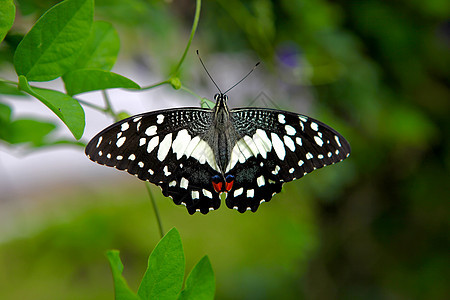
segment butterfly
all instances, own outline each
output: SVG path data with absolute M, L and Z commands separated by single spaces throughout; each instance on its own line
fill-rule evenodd
M 316 169 L 342 161 L 349 156 L 351 149 L 345 138 L 335 130 L 323 123 L 307 116 L 281 110 L 262 108 L 241 108 L 229 109 L 227 104 L 228 96 L 220 92 L 214 96 L 216 103 L 212 109 L 204 108 L 180 108 L 155 111 L 136 115 L 120 121 L 110 126 L 99 133 L 89 142 L 85 150 L 86 155 L 94 162 L 128 172 L 142 180 L 151 182 L 159 186 L 164 196 L 172 198 L 175 204 L 185 206 L 190 214 L 197 212 L 204 214 L 219 208 L 221 201 L 220 194 L 225 193 L 227 207 L 242 213 L 246 211 L 256 212 L 261 203 L 269 201 L 276 193 L 280 192 L 284 183 L 300 178 Z

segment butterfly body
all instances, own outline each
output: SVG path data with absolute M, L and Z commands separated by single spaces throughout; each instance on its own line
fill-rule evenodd
M 215 97 L 216 103 L 214 109 L 192 108 L 171 109 L 140 114 L 117 122 L 96 135 L 88 144 L 85 151 L 89 158 L 98 163 L 126 171 L 142 180 L 148 181 L 160 186 L 164 195 L 172 198 L 174 203 L 186 206 L 190 214 L 200 212 L 205 214 L 220 207 L 220 194 L 225 192 L 227 207 L 243 212 L 250 210 L 255 212 L 261 203 L 268 201 L 277 193 L 281 191 L 282 184 L 300 178 L 318 168 L 341 161 L 350 154 L 350 147 L 347 141 L 333 129 L 322 123 L 309 117 L 285 111 L 261 108 L 245 108 L 229 109 L 227 105 L 227 95 L 217 93 Z

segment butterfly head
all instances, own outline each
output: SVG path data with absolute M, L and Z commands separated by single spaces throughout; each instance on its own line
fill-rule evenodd
M 226 104 L 228 100 L 228 96 L 222 93 L 217 93 L 216 95 L 215 93 L 214 100 L 216 101 L 216 105 L 220 106 L 220 104 Z

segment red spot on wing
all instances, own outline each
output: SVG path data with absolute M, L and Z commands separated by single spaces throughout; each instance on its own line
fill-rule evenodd
M 228 192 L 232 189 L 234 181 L 233 179 L 231 182 L 226 182 L 225 186 L 225 190 Z
M 214 189 L 217 193 L 220 193 L 222 191 L 222 187 L 223 183 L 221 182 L 217 182 L 219 183 L 212 182 Z

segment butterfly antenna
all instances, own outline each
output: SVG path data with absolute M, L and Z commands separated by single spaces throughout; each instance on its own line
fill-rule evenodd
M 223 93 L 224 94 L 225 94 L 239 84 L 249 76 L 256 68 L 260 63 L 259 61 L 250 71 L 247 75 L 246 75 L 239 81 L 230 88 Z
M 197 55 L 202 65 L 209 77 L 216 87 L 220 93 L 221 94 L 225 94 L 223 93 L 222 93 L 220 89 L 208 71 L 199 54 L 199 52 L 200 51 L 196 50 Z

